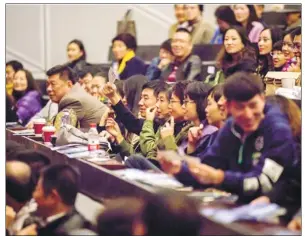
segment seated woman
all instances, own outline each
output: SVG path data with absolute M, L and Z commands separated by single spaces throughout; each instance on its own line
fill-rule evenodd
M 282 51 L 283 41 L 279 41 L 274 44 L 273 44 L 272 48 L 272 52 L 270 53 L 272 57 L 272 59 L 274 71 L 282 71 L 286 63 L 286 59 L 284 53 Z
M 272 71 L 274 70 L 273 66 L 272 57 L 270 54 L 272 51 L 272 47 L 274 43 L 280 40 L 282 40 L 283 36 L 283 33 L 281 29 L 276 27 L 272 27 L 274 28 L 267 28 L 263 30 L 260 34 L 258 44 L 259 51 L 257 72 L 261 77 L 263 79 L 267 73 L 268 71 Z
M 21 69 L 16 72 L 14 76 L 13 83 L 13 92 L 12 94 L 14 102 L 13 109 L 15 111 L 18 118 L 18 122 L 23 125 L 26 125 L 31 118 L 38 112 L 42 109 L 41 102 L 41 95 L 36 84 L 31 72 L 25 69 Z
M 225 78 L 229 76 L 238 71 L 242 71 L 255 72 L 257 67 L 257 59 L 255 49 L 251 46 L 250 42 L 247 37 L 245 30 L 242 28 L 237 26 L 233 26 L 226 30 L 224 34 L 224 44 L 223 48 L 219 53 L 216 60 L 217 66 L 220 70 L 214 75 L 208 75 L 204 82 L 214 85 L 224 82 Z
M 233 5 L 233 9 L 235 16 L 236 19 L 240 26 L 241 26 L 246 30 L 246 34 L 249 39 L 251 43 L 257 43 L 259 39 L 259 35 L 260 33 L 264 28 L 264 26 L 259 22 L 255 9 L 253 5 L 239 4 L 235 4 L 237 5 Z
M 159 57 L 156 57 L 152 59 L 151 63 L 147 69 L 146 75 L 149 80 L 159 79 L 159 76 L 162 70 L 166 68 L 166 66 L 174 60 L 173 51 L 172 53 L 171 44 L 171 39 L 168 39 L 161 44 L 159 53 Z
M 118 35 L 112 40 L 112 51 L 114 55 L 116 62 L 114 62 L 113 67 L 119 77 L 119 79 L 124 80 L 134 75 L 141 74 L 141 75 L 145 75 L 146 71 L 146 66 L 145 64 L 139 57 L 135 56 L 135 52 L 137 47 L 136 39 L 131 34 L 127 33 L 123 33 Z
M 286 63 L 282 70 L 283 71 L 287 71 L 291 64 L 295 64 L 296 62 L 296 58 L 294 53 L 294 49 L 293 38 L 294 40 L 295 33 L 294 29 L 292 29 L 290 30 L 285 32 L 284 35 L 283 42 L 283 46 L 282 50 L 286 59 Z
M 85 66 L 89 65 L 86 61 L 86 56 L 87 56 L 84 44 L 83 43 L 83 42 L 77 39 L 73 39 L 75 40 L 70 41 L 67 46 L 67 56 L 68 60 L 70 63 L 70 67 L 75 70 L 78 71 L 82 71 Z

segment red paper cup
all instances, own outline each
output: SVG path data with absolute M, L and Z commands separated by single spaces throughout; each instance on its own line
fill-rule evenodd
M 42 136 L 45 143 L 49 142 L 47 143 L 51 142 L 51 139 L 52 135 L 54 135 L 56 130 L 54 126 L 44 126 L 42 129 L 43 133 L 42 132 Z
M 44 119 L 35 119 L 33 122 L 34 131 L 35 135 L 39 135 L 42 134 L 43 130 L 42 132 L 42 129 L 45 125 L 46 124 L 46 120 Z

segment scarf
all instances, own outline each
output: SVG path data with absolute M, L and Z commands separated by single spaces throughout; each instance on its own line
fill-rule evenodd
M 130 60 L 135 57 L 135 52 L 133 51 L 128 51 L 124 57 L 123 58 L 119 65 L 118 72 L 120 75 L 123 72 L 126 66 L 126 63 Z

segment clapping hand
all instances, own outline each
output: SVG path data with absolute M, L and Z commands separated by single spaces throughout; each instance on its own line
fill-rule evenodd
M 161 137 L 163 139 L 169 136 L 173 136 L 174 134 L 174 127 L 175 125 L 173 116 L 171 116 L 170 121 L 171 122 L 166 122 L 164 127 L 162 127 L 160 131 Z

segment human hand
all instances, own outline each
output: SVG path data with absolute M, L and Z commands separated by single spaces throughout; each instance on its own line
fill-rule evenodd
M 108 107 L 106 107 L 105 111 L 102 116 L 99 123 L 99 126 L 105 126 L 106 122 L 107 119 L 110 111 L 110 108 Z
M 30 225 L 19 231 L 18 231 L 16 235 L 26 236 L 30 235 L 33 236 L 37 236 L 38 232 L 37 234 L 37 226 L 36 224 L 32 224 Z
M 116 121 L 112 118 L 108 118 L 106 121 L 106 131 L 114 137 L 117 141 L 119 143 L 121 142 L 123 137 L 121 133 L 120 129 Z
M 158 68 L 161 69 L 162 69 L 170 63 L 171 63 L 171 60 L 167 58 L 163 58 L 165 59 L 161 59 L 160 63 L 158 64 Z
M 190 163 L 190 160 L 187 160 L 187 162 L 189 166 L 190 173 L 192 174 L 194 178 L 196 178 L 199 183 L 204 184 L 220 184 L 223 182 L 224 178 L 224 173 L 222 170 L 218 170 L 210 166 L 200 163 Z
M 173 116 L 171 116 L 170 121 L 171 122 L 166 122 L 165 126 L 163 127 L 161 127 L 160 134 L 161 134 L 161 138 L 163 139 L 169 136 L 173 136 L 174 134 L 174 127 L 175 125 Z
M 115 137 L 111 135 L 108 131 L 104 130 L 99 134 L 99 136 L 104 137 L 108 140 L 108 141 L 113 142 L 115 141 Z
M 298 57 L 296 57 L 296 64 L 292 63 L 288 68 L 287 71 L 290 72 L 301 72 L 301 59 Z
M 12 207 L 6 205 L 6 228 L 7 228 L 12 224 L 15 219 L 16 215 L 16 213 Z
M 191 127 L 188 132 L 188 143 L 194 145 L 196 145 L 200 139 L 202 135 L 203 131 L 203 124 L 199 124 L 201 125 L 197 127 Z
M 302 218 L 301 216 L 297 216 L 293 218 L 289 223 L 287 227 L 289 229 L 295 231 L 301 231 L 302 227 Z
M 174 175 L 180 172 L 182 165 L 182 159 L 176 152 L 172 151 L 158 151 L 157 155 L 157 159 L 159 162 L 164 172 L 169 174 Z
M 113 84 L 109 82 L 107 82 L 104 86 L 102 92 L 107 98 L 111 101 L 112 105 L 116 105 L 120 100 L 120 97 L 117 92 L 117 88 L 116 88 L 115 84 Z
M 252 203 L 249 204 L 253 205 L 258 204 L 268 204 L 270 203 L 270 199 L 266 196 L 261 196 L 257 198 L 250 202 Z
M 157 107 L 149 107 L 151 108 L 147 108 L 146 111 L 146 120 L 151 121 L 153 121 L 154 120 L 157 109 Z

